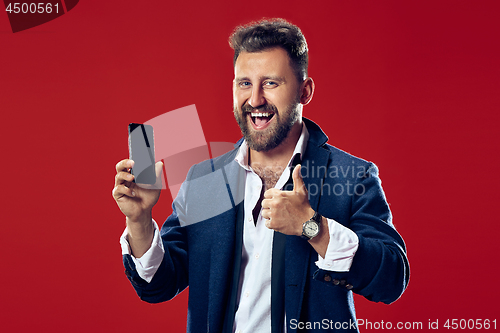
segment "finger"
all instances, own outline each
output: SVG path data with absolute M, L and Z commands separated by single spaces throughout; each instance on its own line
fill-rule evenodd
M 261 212 L 261 216 L 265 219 L 266 219 L 270 220 L 271 218 L 271 214 L 270 210 L 262 210 Z
M 163 162 L 161 161 L 157 162 L 156 161 L 155 168 L 156 178 L 161 178 L 162 170 L 163 172 Z
M 120 199 L 120 198 L 125 196 L 130 197 L 135 197 L 136 193 L 135 192 L 132 188 L 127 187 L 123 185 L 118 185 L 113 188 L 112 194 L 115 199 L 116 200 Z
M 306 189 L 305 184 L 301 175 L 301 166 L 299 163 L 294 169 L 293 171 L 292 178 L 294 186 L 293 190 L 296 192 L 307 194 L 307 190 Z
M 127 171 L 134 166 L 134 161 L 129 159 L 125 159 L 123 160 L 122 160 L 116 164 L 116 171 L 118 172 Z
M 272 199 L 263 199 L 261 203 L 262 210 L 263 209 L 270 209 L 271 207 L 271 205 Z
M 276 196 L 281 192 L 281 191 L 275 188 L 271 188 L 273 189 L 269 189 L 264 192 L 264 199 L 271 199 Z
M 163 162 L 160 161 L 155 164 L 155 165 L 156 183 L 155 181 L 154 188 L 157 189 L 162 189 L 162 178 L 163 166 Z
M 133 181 L 134 177 L 133 175 L 127 172 L 121 171 L 123 172 L 118 172 L 115 177 L 115 186 L 118 185 L 124 184 L 128 187 L 129 187 L 131 182 Z

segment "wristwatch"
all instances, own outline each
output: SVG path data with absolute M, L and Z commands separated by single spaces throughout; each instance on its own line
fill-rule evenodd
M 301 238 L 306 239 L 304 240 L 309 240 L 313 238 L 319 234 L 320 230 L 320 225 L 322 220 L 322 216 L 317 212 L 315 212 L 312 218 L 309 220 L 303 223 L 302 233 Z

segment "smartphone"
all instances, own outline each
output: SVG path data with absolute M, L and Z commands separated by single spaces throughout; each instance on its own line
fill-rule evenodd
M 134 166 L 131 170 L 131 172 L 134 176 L 134 182 L 142 184 L 154 184 L 156 180 L 155 169 L 154 138 L 153 126 L 135 123 L 130 123 L 128 126 L 128 134 L 129 156 L 130 159 L 134 160 Z

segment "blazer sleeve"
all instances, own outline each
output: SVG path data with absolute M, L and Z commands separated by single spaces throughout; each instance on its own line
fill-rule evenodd
M 377 302 L 392 303 L 400 297 L 408 285 L 410 272 L 405 243 L 392 224 L 392 216 L 382 188 L 377 167 L 371 162 L 367 168 L 364 177 L 357 178 L 356 188 L 359 194 L 351 195 L 351 212 L 348 227 L 356 233 L 359 239 L 359 244 L 349 272 L 333 272 L 319 269 L 314 275 L 314 279 L 330 284 L 334 288 L 345 288 L 363 296 L 369 300 Z

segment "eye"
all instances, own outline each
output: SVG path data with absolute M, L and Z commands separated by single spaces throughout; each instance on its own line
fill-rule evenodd
M 241 81 L 238 83 L 238 87 L 244 89 L 250 87 L 251 87 L 251 83 L 248 81 Z
M 274 81 L 264 81 L 263 86 L 265 88 L 274 88 L 278 86 L 278 83 Z

